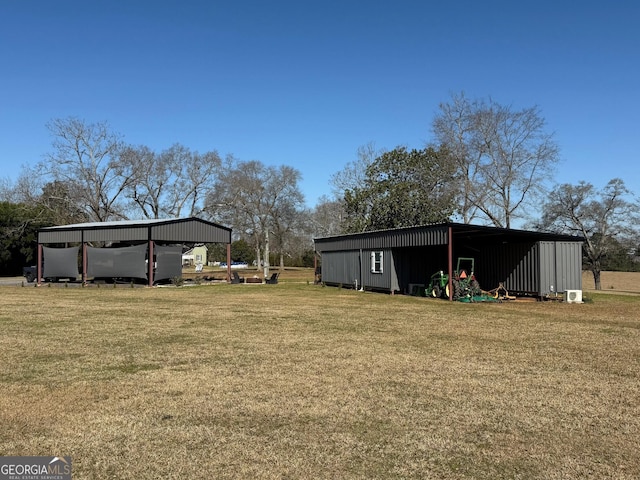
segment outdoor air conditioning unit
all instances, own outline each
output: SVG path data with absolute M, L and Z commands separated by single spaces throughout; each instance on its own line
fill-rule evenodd
M 568 303 L 583 303 L 582 300 L 582 290 L 566 290 L 564 294 L 564 301 Z

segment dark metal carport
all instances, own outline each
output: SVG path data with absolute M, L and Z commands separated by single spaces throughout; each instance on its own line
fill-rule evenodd
M 455 259 L 461 257 L 475 257 L 477 273 L 482 288 L 489 289 L 502 284 L 510 291 L 541 297 L 550 293 L 582 288 L 581 264 L 583 239 L 579 237 L 456 223 L 438 224 L 320 238 L 314 240 L 316 252 L 322 257 L 322 279 L 324 283 L 339 285 L 357 285 L 361 288 L 394 292 L 409 292 L 412 285 L 426 285 L 431 274 L 440 270 L 448 272 L 451 279 Z M 369 261 L 374 262 L 374 257 L 379 267 L 368 266 Z
M 60 245 L 79 244 L 82 249 L 82 282 L 87 282 L 87 271 L 95 265 L 88 265 L 88 251 L 93 243 L 117 243 L 131 246 L 119 249 L 118 256 L 105 256 L 106 248 L 91 250 L 95 258 L 96 269 L 104 271 L 107 264 L 113 269 L 114 262 L 119 262 L 121 270 L 129 273 L 134 271 L 137 276 L 145 275 L 149 286 L 154 285 L 154 267 L 158 266 L 154 260 L 161 252 L 171 259 L 172 265 L 178 249 L 185 243 L 223 243 L 227 245 L 227 280 L 231 279 L 230 260 L 231 229 L 199 218 L 192 217 L 180 219 L 161 219 L 86 223 L 43 228 L 38 231 L 38 239 L 37 284 L 43 279 L 43 259 L 44 245 L 51 244 Z M 74 261 L 77 271 L 77 251 L 62 252 L 53 256 L 54 249 L 50 249 L 52 268 L 64 273 L 67 262 L 71 268 Z M 180 244 L 172 249 L 167 245 Z M 47 267 L 45 254 L 44 259 L 45 271 Z M 181 269 L 181 254 L 179 261 Z

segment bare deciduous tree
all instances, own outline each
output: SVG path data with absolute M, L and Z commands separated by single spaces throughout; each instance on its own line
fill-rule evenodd
M 563 184 L 553 190 L 543 208 L 543 216 L 539 228 L 549 231 L 579 235 L 585 237 L 584 253 L 586 265 L 592 273 L 596 290 L 601 290 L 601 268 L 603 259 L 615 244 L 611 239 L 637 238 L 638 206 L 629 199 L 631 195 L 621 179 L 613 179 L 599 192 L 589 183 L 581 182 L 577 185 Z
M 221 166 L 221 159 L 216 151 L 207 152 L 203 154 L 192 152 L 185 147 L 177 144 L 168 150 L 162 153 L 174 174 L 174 179 L 170 186 L 167 197 L 166 213 L 170 216 L 178 218 L 183 215 L 190 216 L 197 216 L 204 212 L 206 198 L 214 183 Z
M 346 191 L 352 191 L 365 186 L 367 179 L 367 168 L 380 156 L 386 151 L 382 149 L 375 149 L 375 142 L 370 142 L 365 145 L 361 146 L 357 149 L 357 159 L 347 163 L 343 169 L 333 174 L 329 180 L 333 188 L 333 193 L 336 198 L 343 199 Z
M 125 171 L 131 171 L 136 180 L 128 186 L 126 194 L 136 208 L 147 218 L 178 218 L 183 215 L 190 216 L 198 216 L 203 212 L 205 199 L 213 183 L 221 165 L 221 161 L 216 151 L 201 154 L 194 152 L 178 143 L 157 154 L 145 146 L 124 148 L 120 161 Z
M 5 202 L 15 202 L 16 200 L 14 186 L 11 180 L 7 177 L 2 177 L 4 178 L 0 178 L 0 201 Z
M 24 166 L 15 183 L 6 185 L 5 201 L 37 207 L 31 211 L 39 213 L 35 220 L 45 222 L 52 225 L 65 225 L 84 222 L 88 221 L 88 217 L 81 207 L 82 199 L 74 183 L 57 180 L 51 180 L 42 174 L 42 166 L 35 168 Z
M 17 203 L 34 204 L 37 200 L 42 189 L 47 180 L 38 167 L 23 166 L 17 179 L 12 183 L 7 179 L 3 187 L 2 200 Z
M 304 238 L 307 233 L 307 224 L 306 220 L 308 212 L 302 208 L 302 194 L 298 192 L 300 197 L 294 199 L 290 197 L 283 199 L 277 203 L 274 210 L 273 221 L 273 251 L 278 254 L 280 270 L 284 269 L 285 264 L 284 261 L 285 257 L 291 257 L 295 254 L 301 253 L 300 245 L 304 242 Z M 306 244 L 307 248 L 312 244 L 311 240 L 308 236 Z
M 440 104 L 440 114 L 435 117 L 433 124 L 433 130 L 439 143 L 446 146 L 454 163 L 458 170 L 458 212 L 464 223 L 470 223 L 479 216 L 478 205 L 484 203 L 485 190 L 477 187 L 480 182 L 481 175 L 482 155 L 481 141 L 476 126 L 476 112 L 482 109 L 478 101 L 470 101 L 462 94 L 452 96 L 451 102 Z
M 77 192 L 73 188 L 73 184 L 66 184 L 60 181 L 55 181 L 44 184 L 41 195 L 35 199 L 35 204 L 39 205 L 42 207 L 47 218 L 51 220 L 56 225 L 64 225 L 87 222 L 89 219 L 86 214 L 80 206 L 81 202 Z
M 345 202 L 338 200 L 331 200 L 326 196 L 322 196 L 309 217 L 311 224 L 310 229 L 314 237 L 322 237 L 336 235 L 342 233 L 342 225 L 346 214 L 345 209 Z
M 133 173 L 124 170 L 118 159 L 124 146 L 119 135 L 112 132 L 106 122 L 90 124 L 74 117 L 64 119 L 54 119 L 47 126 L 53 136 L 53 152 L 47 156 L 47 162 L 42 165 L 44 171 L 51 175 L 54 180 L 60 181 L 74 189 L 80 200 L 80 205 L 91 220 L 102 221 L 125 218 L 122 202 L 124 190 L 135 180 Z
M 135 173 L 135 182 L 130 183 L 127 188 L 126 194 L 145 218 L 152 219 L 162 218 L 162 199 L 170 181 L 171 175 L 161 158 L 145 146 L 134 147 L 128 146 L 122 152 L 120 161 L 122 165 L 128 165 L 128 169 Z
M 264 276 L 269 274 L 269 260 L 270 236 L 277 223 L 281 228 L 281 234 L 286 229 L 283 225 L 291 223 L 288 217 L 300 207 L 304 199 L 298 187 L 300 173 L 292 167 L 286 166 L 275 167 L 263 165 L 260 161 L 241 162 L 230 159 L 218 178 L 214 187 L 207 200 L 207 210 L 213 220 L 229 225 L 246 238 L 250 238 L 255 246 L 258 265 L 260 269 L 261 257 L 264 264 Z
M 469 222 L 477 218 L 483 218 L 497 227 L 510 228 L 513 220 L 524 217 L 524 207 L 541 193 L 549 172 L 558 159 L 559 150 L 552 135 L 545 131 L 545 122 L 537 106 L 514 111 L 511 107 L 501 105 L 492 100 L 469 100 L 462 94 L 452 96 L 452 102 L 440 104 L 440 114 L 433 119 L 433 131 L 438 142 L 447 147 L 457 165 L 459 173 L 458 193 L 459 203 L 458 210 L 464 221 Z

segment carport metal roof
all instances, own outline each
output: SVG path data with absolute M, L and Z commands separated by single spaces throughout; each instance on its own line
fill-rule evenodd
M 177 243 L 231 243 L 231 229 L 212 222 L 207 221 L 194 217 L 189 218 L 171 219 L 132 220 L 104 222 L 84 223 L 43 228 L 38 231 L 38 244 L 79 243 L 98 241 L 112 241 L 116 242 L 137 241 L 147 241 Z
M 583 242 L 585 238 L 575 236 L 484 226 L 449 222 L 445 223 L 376 231 L 348 234 L 314 239 L 316 252 L 346 250 L 414 247 L 444 245 L 450 245 L 449 234 L 457 240 L 472 239 L 476 242 L 496 242 L 555 241 Z

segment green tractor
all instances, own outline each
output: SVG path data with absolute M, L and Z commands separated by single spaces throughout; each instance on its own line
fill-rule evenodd
M 452 299 L 457 300 L 465 298 L 472 298 L 482 293 L 479 284 L 475 278 L 474 271 L 475 258 L 459 257 L 457 263 L 457 267 L 453 274 L 452 283 L 453 294 Z M 429 285 L 426 290 L 426 294 L 434 298 L 449 298 L 449 276 L 441 270 L 435 273 L 431 276 Z

